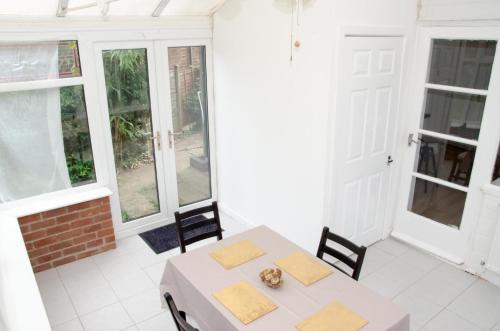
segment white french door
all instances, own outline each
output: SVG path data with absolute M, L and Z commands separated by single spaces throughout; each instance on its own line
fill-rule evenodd
M 393 235 L 441 256 L 455 263 L 463 263 L 470 237 L 474 228 L 481 202 L 480 188 L 491 181 L 491 155 L 496 154 L 500 116 L 498 106 L 500 99 L 500 69 L 498 58 L 498 40 L 500 36 L 498 29 L 490 28 L 435 28 L 425 27 L 420 29 L 414 75 L 415 82 L 412 86 L 415 107 L 410 114 L 411 127 L 408 138 L 408 148 L 403 169 L 403 176 L 400 189 L 401 195 Z
M 207 44 L 202 41 L 182 44 L 163 41 L 142 41 L 138 42 L 113 42 L 96 44 L 96 59 L 98 64 L 100 103 L 104 119 L 107 140 L 105 144 L 109 158 L 108 167 L 113 195 L 111 200 L 115 229 L 120 237 L 144 231 L 173 221 L 173 214 L 176 210 L 192 208 L 214 198 L 214 179 L 211 128 L 211 88 L 208 78 Z
M 343 41 L 340 57 L 340 70 L 339 75 L 341 82 L 339 87 L 335 131 L 335 161 L 333 172 L 336 178 L 334 191 L 335 201 L 331 224 L 332 230 L 359 244 L 370 245 L 382 238 L 387 206 L 387 199 L 391 178 L 392 153 L 394 146 L 394 135 L 399 103 L 399 89 L 401 82 L 401 67 L 403 44 L 403 38 L 383 36 L 378 37 L 358 36 L 346 36 Z

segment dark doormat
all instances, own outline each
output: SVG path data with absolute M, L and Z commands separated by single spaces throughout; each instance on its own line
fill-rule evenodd
M 179 247 L 176 224 L 172 223 L 158 228 L 138 234 L 156 254 L 159 254 L 172 249 Z M 214 231 L 217 225 L 207 225 L 187 233 L 187 238 L 206 232 Z M 191 218 L 184 220 L 182 224 L 189 225 L 206 220 L 207 218 L 202 215 L 198 215 Z

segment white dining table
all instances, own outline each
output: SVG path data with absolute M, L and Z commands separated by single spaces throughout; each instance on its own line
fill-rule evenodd
M 409 331 L 409 314 L 400 307 L 334 268 L 332 274 L 307 287 L 283 271 L 284 284 L 278 289 L 267 288 L 259 279 L 259 272 L 266 268 L 276 268 L 275 261 L 298 251 L 306 252 L 298 246 L 265 226 L 260 226 L 255 228 L 171 258 L 167 261 L 160 285 L 160 295 L 168 292 L 172 295 L 177 306 L 195 319 L 202 331 L 233 331 L 238 330 L 283 331 L 296 330 L 296 325 L 332 302 L 338 302 L 369 322 L 360 330 L 365 331 L 385 330 Z M 277 309 L 245 325 L 213 297 L 213 293 L 241 281 L 246 281 L 259 290 L 279 307 Z M 228 271 L 212 258 L 209 253 L 242 240 L 249 240 L 267 253 Z M 320 263 L 325 263 L 319 259 Z

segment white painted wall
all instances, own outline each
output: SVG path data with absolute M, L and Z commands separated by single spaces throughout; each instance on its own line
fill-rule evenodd
M 420 14 L 419 19 L 424 20 L 454 21 L 467 20 L 489 20 L 500 19 L 500 1 L 496 0 L 421 0 L 422 8 Z
M 30 330 L 49 331 L 51 329 L 33 272 L 25 246 L 19 226 L 17 218 L 14 216 L 1 213 L 0 216 L 0 331 L 19 331 Z
M 248 222 L 267 225 L 311 251 L 316 249 L 324 219 L 324 201 L 327 186 L 327 152 L 330 145 L 328 128 L 332 113 L 335 70 L 334 66 L 338 28 L 342 26 L 396 26 L 409 30 L 409 39 L 413 38 L 416 18 L 416 0 L 317 0 L 304 10 L 300 18 L 299 38 L 303 46 L 294 54 L 294 61 L 290 64 L 290 13 L 283 9 L 288 0 L 230 0 L 214 15 L 214 55 L 217 151 L 218 157 L 219 199 L 224 210 Z
M 482 202 L 480 210 L 477 217 L 477 225 L 476 230 L 472 238 L 472 242 L 470 254 L 466 262 L 466 269 L 473 273 L 480 274 L 485 278 L 499 285 L 500 287 L 500 190 L 492 185 L 485 185 L 482 190 Z
M 496 229 L 494 233 L 493 241 L 491 246 L 486 265 L 486 268 L 500 275 L 500 218 L 498 216 L 496 224 Z M 496 208 L 497 212 L 500 211 L 500 199 L 497 199 L 497 203 Z

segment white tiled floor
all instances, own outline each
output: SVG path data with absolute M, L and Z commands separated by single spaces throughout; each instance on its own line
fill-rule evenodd
M 174 331 L 175 327 L 168 311 L 161 310 L 157 287 L 166 261 L 169 257 L 180 253 L 177 249 L 157 255 L 137 236 L 118 241 L 118 249 L 40 273 L 36 276 L 51 324 L 56 331 L 74 331 L 91 330 L 106 331 L 121 330 Z M 407 309 L 411 315 L 411 330 L 432 331 L 464 331 L 485 330 L 500 331 L 500 288 L 468 274 L 433 257 L 418 251 L 392 239 L 388 239 L 369 247 L 361 275 L 360 282 Z M 225 229 L 224 236 L 229 236 L 245 229 L 242 225 L 226 217 L 222 217 L 222 224 Z
M 136 236 L 117 241 L 117 250 L 111 251 L 36 274 L 38 284 L 53 330 L 58 331 L 112 331 L 116 330 L 137 331 L 174 331 L 175 327 L 168 311 L 161 310 L 158 287 L 166 260 L 171 256 L 179 254 L 177 249 L 157 255 L 148 247 L 140 237 Z M 229 236 L 244 230 L 244 226 L 221 214 L 224 236 Z M 202 245 L 206 243 L 215 241 L 215 239 L 193 245 Z

